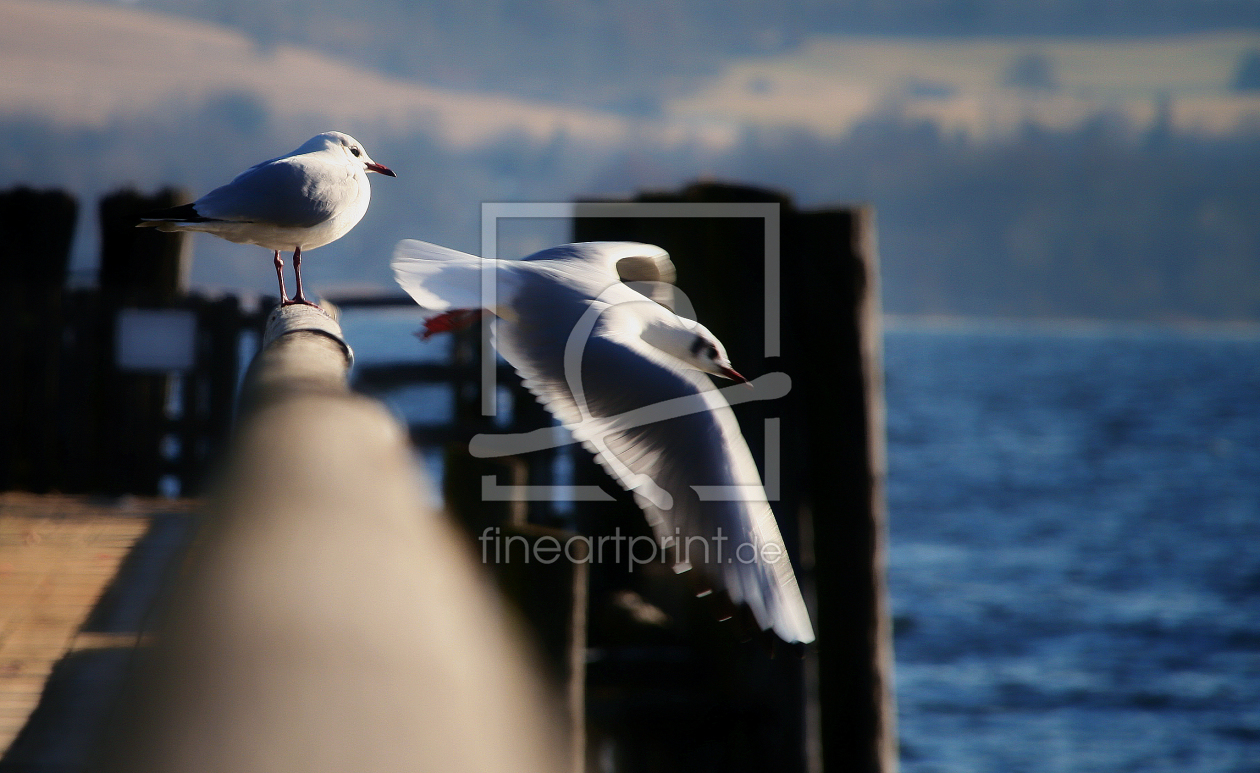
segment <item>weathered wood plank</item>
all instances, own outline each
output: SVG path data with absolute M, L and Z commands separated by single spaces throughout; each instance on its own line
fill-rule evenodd
M 82 497 L 40 496 L 11 492 L 0 494 L 0 754 L 10 746 L 41 699 L 41 692 L 55 665 L 84 635 L 79 631 L 131 548 L 147 529 L 153 509 L 185 509 L 188 504 L 134 499 L 121 503 L 96 503 Z

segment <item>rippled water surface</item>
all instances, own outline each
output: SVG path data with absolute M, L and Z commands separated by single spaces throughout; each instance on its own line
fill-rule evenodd
M 895 615 L 902 768 L 906 773 L 1056 771 L 1260 771 L 1260 340 L 1153 329 L 983 332 L 975 329 L 929 330 L 902 327 L 886 333 L 892 593 Z

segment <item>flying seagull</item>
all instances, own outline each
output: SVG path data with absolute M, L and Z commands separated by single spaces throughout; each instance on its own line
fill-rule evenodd
M 442 312 L 426 322 L 426 335 L 466 326 L 487 311 L 495 316 L 494 346 L 522 377 L 524 384 L 635 498 L 662 543 L 673 541 L 677 572 L 697 565 L 737 603 L 747 603 L 758 623 L 789 642 L 811 642 L 815 633 L 754 462 L 727 401 L 706 374 L 739 382 L 746 381 L 732 366 L 720 341 L 702 325 L 677 315 L 619 280 L 618 261 L 658 267 L 661 278 L 673 274 L 667 254 L 657 246 L 633 243 L 597 242 L 553 247 L 520 260 L 488 260 L 419 241 L 405 240 L 397 244 L 392 265 L 398 282 L 422 307 Z
M 203 231 L 236 243 L 255 244 L 273 251 L 282 304 L 313 304 L 304 297 L 301 272 L 301 251 L 323 246 L 345 235 L 363 218 L 370 200 L 369 171 L 396 178 L 394 171 L 373 161 L 359 142 L 343 132 L 329 131 L 312 138 L 290 153 L 248 168 L 229 183 L 214 190 L 190 204 L 143 214 L 139 226 L 155 227 L 163 231 Z M 290 300 L 286 294 L 281 251 L 292 251 L 296 285 L 296 295 Z

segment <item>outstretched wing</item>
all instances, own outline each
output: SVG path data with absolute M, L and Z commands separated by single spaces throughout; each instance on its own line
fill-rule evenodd
M 572 280 L 580 278 L 589 285 L 588 289 L 597 291 L 612 282 L 623 281 L 639 293 L 671 309 L 675 308 L 675 292 L 676 269 L 667 252 L 655 245 L 633 242 L 586 242 L 558 246 L 535 253 L 521 260 L 528 262 L 551 262 L 563 266 L 562 271 Z
M 635 242 L 610 242 L 575 243 L 549 248 L 530 255 L 521 260 L 528 261 L 565 261 L 575 264 L 587 264 L 611 277 L 617 277 L 629 281 L 673 282 L 677 274 L 667 252 L 654 245 Z
M 736 603 L 746 602 L 760 624 L 789 641 L 813 641 L 813 633 L 801 593 L 752 458 L 728 404 L 704 374 L 682 367 L 632 334 L 635 324 L 627 305 L 649 303 L 631 291 L 604 293 L 605 302 L 587 303 L 578 319 L 559 320 L 546 314 L 556 300 L 544 289 L 528 284 L 517 303 L 518 322 L 499 322 L 495 345 L 522 377 L 525 385 L 548 408 L 625 488 L 632 491 L 660 539 L 671 539 L 678 548 L 679 571 L 695 564 L 725 589 Z

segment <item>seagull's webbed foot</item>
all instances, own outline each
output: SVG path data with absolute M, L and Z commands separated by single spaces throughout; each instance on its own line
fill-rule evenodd
M 282 300 L 280 306 L 303 305 L 310 306 L 314 308 L 322 310 L 322 308 L 317 304 L 303 297 L 296 297 Z
M 293 260 L 296 285 L 296 292 L 294 297 L 290 300 L 280 305 L 308 305 L 320 310 L 319 305 L 306 299 L 304 295 L 301 270 L 302 261 L 301 250 L 300 246 L 294 248 Z M 277 261 L 279 254 L 277 251 Z
M 415 335 L 423 340 L 427 340 L 434 335 L 441 333 L 458 331 L 469 327 L 481 318 L 483 314 L 483 309 L 453 309 L 426 319 L 422 330 L 416 332 Z

